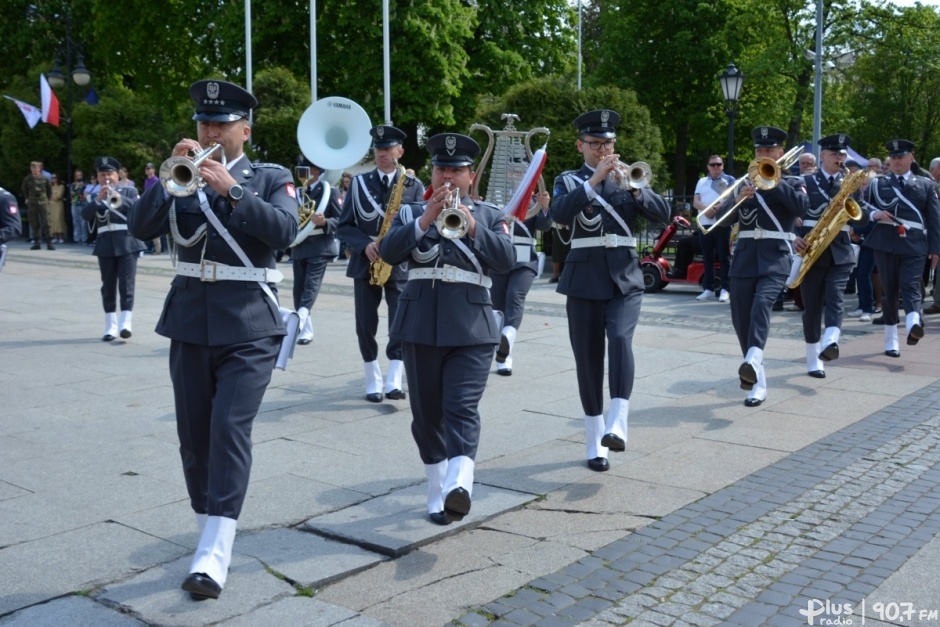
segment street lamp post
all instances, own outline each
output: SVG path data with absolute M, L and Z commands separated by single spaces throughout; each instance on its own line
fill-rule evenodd
M 53 70 L 49 72 L 47 77 L 51 88 L 60 88 L 67 85 L 67 107 L 65 119 L 67 126 L 67 136 L 66 140 L 67 158 L 65 177 L 65 181 L 70 185 L 73 177 L 72 172 L 72 149 L 73 127 L 72 119 L 73 95 L 72 83 L 81 86 L 87 86 L 91 79 L 91 74 L 84 64 L 83 56 L 80 51 L 80 47 L 73 42 L 71 35 L 71 22 L 70 13 L 67 12 L 64 17 L 66 29 L 65 44 L 65 71 L 69 72 L 72 80 L 68 81 L 60 67 L 60 59 L 55 57 Z M 77 50 L 77 60 L 73 67 L 72 61 L 73 47 Z
M 726 165 L 728 174 L 734 176 L 734 122 L 737 112 L 737 106 L 745 75 L 731 62 L 718 78 L 725 100 L 725 110 L 728 117 L 728 155 Z

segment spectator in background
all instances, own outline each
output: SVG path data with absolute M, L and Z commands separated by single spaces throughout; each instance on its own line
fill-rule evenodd
M 31 250 L 40 250 L 41 242 L 45 239 L 48 250 L 56 250 L 49 235 L 48 222 L 48 207 L 51 196 L 51 184 L 42 171 L 43 162 L 37 160 L 30 163 L 30 173 L 24 179 L 22 185 L 22 194 L 28 205 L 28 215 L 31 233 L 34 239 Z
M 704 267 L 703 282 L 703 292 L 696 299 L 700 301 L 709 300 L 715 297 L 713 289 L 714 281 L 714 262 L 717 257 L 719 264 L 719 275 L 720 285 L 719 302 L 729 302 L 730 232 L 730 226 L 720 226 L 709 230 L 708 235 L 701 231 L 699 235 Z M 734 177 L 724 173 L 723 159 L 717 155 L 711 155 L 707 161 L 707 175 L 697 182 L 692 205 L 698 212 L 698 222 L 703 228 L 710 227 L 715 223 L 717 211 L 720 207 L 712 207 L 713 203 L 729 186 L 734 184 Z
M 853 159 L 847 159 L 844 164 L 849 173 L 853 173 L 858 171 L 862 168 L 859 163 Z
M 164 249 L 168 250 L 167 245 L 167 235 L 161 235 L 160 237 L 146 242 L 148 254 L 161 254 Z M 155 184 L 159 184 L 159 179 L 155 173 L 155 167 L 152 162 L 148 162 L 145 166 L 144 192 Z
M 73 226 L 72 238 L 75 244 L 79 244 L 84 243 L 88 235 L 88 227 L 82 216 L 82 209 L 85 204 L 85 196 L 84 192 L 86 185 L 82 169 L 75 168 L 73 176 L 73 181 L 70 186 L 70 203 Z
M 867 168 L 873 172 L 877 175 L 883 173 L 883 168 L 881 160 L 878 158 L 870 158 L 868 162 Z
M 816 173 L 817 165 L 816 157 L 811 153 L 803 153 L 799 159 L 800 176 L 810 175 Z
M 50 183 L 51 187 L 51 194 L 48 206 L 48 227 L 53 243 L 64 243 L 64 239 L 66 231 L 65 212 L 65 206 L 66 188 L 64 184 L 60 182 L 57 174 L 52 174 Z
M 128 178 L 128 173 L 126 168 L 121 167 L 118 173 L 118 181 L 115 186 L 115 189 L 119 189 L 129 187 L 134 187 L 136 192 L 136 187 L 133 181 Z

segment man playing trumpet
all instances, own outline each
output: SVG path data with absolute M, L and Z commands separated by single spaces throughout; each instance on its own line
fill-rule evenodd
M 638 217 L 642 215 L 653 222 L 662 223 L 669 219 L 670 210 L 665 200 L 646 186 L 641 189 L 622 185 L 625 173 L 614 148 L 620 115 L 611 110 L 595 110 L 581 115 L 573 121 L 579 132 L 577 147 L 584 157 L 584 165 L 579 169 L 564 172 L 556 178 L 551 209 L 552 220 L 571 227 L 571 247 L 556 291 L 567 296 L 566 306 L 570 339 L 576 364 L 579 393 L 584 412 L 588 467 L 596 472 L 609 470 L 608 450 L 625 451 L 629 402 L 634 382 L 633 334 L 638 320 L 644 287 L 634 233 Z M 603 417 L 605 340 L 609 366 L 610 407 L 606 421 Z
M 247 491 L 251 462 L 251 430 L 286 333 L 274 292 L 281 275 L 275 265 L 275 251 L 286 249 L 297 235 L 298 205 L 290 171 L 275 164 L 252 164 L 242 151 L 252 132 L 247 118 L 258 103 L 254 96 L 237 85 L 217 80 L 202 80 L 193 84 L 188 92 L 195 103 L 198 139 L 183 138 L 174 147 L 173 156 L 183 159 L 192 153 L 209 154 L 198 164 L 196 181 L 205 185 L 181 186 L 167 180 L 146 190 L 129 217 L 130 231 L 145 241 L 171 232 L 179 251 L 179 262 L 156 332 L 171 339 L 169 359 L 184 476 L 201 537 L 183 587 L 195 601 L 218 597 L 227 579 L 237 523 Z M 222 147 L 209 153 L 202 150 L 217 144 Z
M 95 160 L 99 186 L 97 192 L 82 209 L 82 218 L 95 226 L 97 234 L 93 251 L 98 260 L 102 284 L 101 291 L 103 307 L 105 312 L 105 328 L 102 341 L 112 341 L 119 335 L 126 339 L 132 336 L 132 318 L 137 262 L 140 253 L 146 246 L 128 231 L 128 216 L 138 200 L 138 192 L 134 186 L 118 188 L 120 162 L 112 157 L 103 156 Z M 118 291 L 120 295 L 120 321 L 116 312 Z

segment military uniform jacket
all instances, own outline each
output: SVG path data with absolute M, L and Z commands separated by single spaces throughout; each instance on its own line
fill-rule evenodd
M 787 177 L 774 188 L 769 190 L 758 190 L 755 196 L 742 203 L 738 210 L 739 232 L 760 230 L 793 233 L 796 219 L 804 216 L 808 208 L 808 201 L 803 189 L 804 180 L 800 177 Z M 793 252 L 791 240 L 766 238 L 743 238 L 739 236 L 734 245 L 729 277 L 756 277 L 777 274 L 789 275 Z M 771 214 L 758 202 L 757 195 L 761 195 Z M 776 225 L 771 213 L 780 226 Z
M 500 330 L 493 312 L 489 289 L 480 285 L 431 279 L 408 280 L 399 297 L 397 313 L 388 331 L 391 339 L 433 346 L 462 346 L 499 343 Z M 451 240 L 442 237 L 433 223 L 421 239 L 417 239 L 414 222 L 424 213 L 425 203 L 402 208 L 389 232 L 380 244 L 381 257 L 390 263 L 399 264 L 407 260 L 409 269 L 454 267 L 471 272 L 477 272 L 476 267 L 465 253 Z M 466 236 L 460 240 L 475 256 L 485 276 L 492 271 L 508 272 L 514 263 L 515 255 L 505 217 L 496 206 L 485 203 L 474 202 L 466 196 L 461 203 L 470 208 L 476 222 L 475 238 Z
M 123 204 L 112 212 L 106 203 L 95 200 L 83 206 L 81 212 L 83 219 L 94 224 L 94 228 L 98 230 L 93 251 L 94 256 L 105 257 L 115 257 L 138 253 L 146 248 L 145 244 L 134 237 L 126 228 L 115 230 L 109 230 L 111 226 L 126 227 L 128 214 L 138 202 L 139 196 L 135 187 L 114 188 L 122 196 Z
M 369 278 L 371 263 L 364 252 L 369 243 L 376 239 L 381 229 L 384 218 L 385 207 L 392 190 L 398 181 L 398 173 L 394 178 L 387 194 L 383 193 L 380 173 L 377 168 L 353 178 L 350 189 L 344 202 L 337 232 L 342 240 L 350 247 L 354 254 L 350 258 L 346 274 L 349 278 L 360 279 Z M 422 183 L 414 177 L 407 176 L 402 196 L 401 206 L 422 202 L 425 189 Z M 406 279 L 406 272 L 404 268 L 397 267 L 393 269 L 390 281 L 401 281 Z
M 635 236 L 637 217 L 641 214 L 656 223 L 663 223 L 669 220 L 670 209 L 666 201 L 659 195 L 647 188 L 641 190 L 642 194 L 639 199 L 609 180 L 603 182 L 600 194 L 631 230 L 628 234 L 616 219 L 596 201 L 589 200 L 582 184 L 593 175 L 593 170 L 585 164 L 581 169 L 564 172 L 555 179 L 554 196 L 551 206 L 551 217 L 555 222 L 570 227 L 572 248 L 567 257 L 556 291 L 569 296 L 593 300 L 609 300 L 617 292 L 624 294 L 645 289 L 636 248 L 623 246 L 577 248 L 575 243 L 578 239 L 599 237 L 609 234 L 625 236 Z
M 326 223 L 323 227 L 315 226 L 309 236 L 302 242 L 291 249 L 291 259 L 296 260 L 324 257 L 333 258 L 339 254 L 339 243 L 335 236 L 341 212 L 339 201 L 339 191 L 331 185 L 330 198 L 323 213 L 326 218 Z M 310 202 L 314 202 L 314 207 L 318 206 L 322 198 L 324 188 L 322 182 L 318 181 L 313 185 L 313 190 L 309 192 Z
M 198 278 L 177 275 L 173 280 L 156 330 L 160 334 L 175 340 L 205 346 L 218 346 L 251 341 L 265 337 L 285 335 L 285 331 L 278 309 L 256 281 L 230 281 L 205 282 Z M 298 216 L 296 199 L 291 175 L 287 169 L 273 164 L 251 164 L 244 155 L 228 167 L 232 177 L 245 188 L 244 198 L 233 208 L 226 198 L 218 195 L 207 185 L 204 190 L 210 207 L 256 268 L 276 268 L 275 251 L 286 249 L 296 236 Z M 191 247 L 178 245 L 179 261 L 199 264 L 202 260 L 236 266 L 243 266 L 237 255 L 201 212 L 198 194 L 175 199 L 160 185 L 154 185 L 144 193 L 128 217 L 131 233 L 144 240 L 154 239 L 170 231 L 169 214 L 174 201 L 178 230 L 182 238 L 192 238 L 199 227 L 206 226 L 206 236 Z
M 24 178 L 22 186 L 23 196 L 29 205 L 36 206 L 47 206 L 48 202 L 51 197 L 51 182 L 43 175 L 35 177 L 30 174 Z
M 528 268 L 537 273 L 538 269 L 538 257 L 535 249 L 536 235 L 537 231 L 547 231 L 552 225 L 551 213 L 543 213 L 540 208 L 538 213 L 521 224 L 516 220 L 510 220 L 515 258 L 515 262 L 510 271 L 514 271 L 523 268 Z
M 900 255 L 917 255 L 940 254 L 940 201 L 933 181 L 921 176 L 911 174 L 908 178 L 902 193 L 916 208 L 917 212 L 899 198 L 897 178 L 893 175 L 879 176 L 872 181 L 869 189 L 870 209 L 886 211 L 895 215 L 899 219 L 924 225 L 925 229 L 915 228 L 906 228 L 906 237 L 900 237 L 897 225 L 876 222 L 870 234 L 866 236 L 863 245 L 874 250 Z
M 831 190 L 828 181 L 828 175 L 819 169 L 815 174 L 803 176 L 804 184 L 808 201 L 807 211 L 803 219 L 804 224 L 797 229 L 797 233 L 804 238 L 814 228 L 813 224 L 806 226 L 806 221 L 818 221 L 828 208 L 831 200 L 839 193 L 844 177 L 842 172 L 835 173 Z M 820 254 L 814 266 L 821 267 L 828 267 L 834 265 L 854 264 L 856 260 L 854 251 L 852 250 L 849 232 L 841 230 L 827 249 Z M 851 196 L 862 208 L 863 217 L 857 221 L 848 221 L 849 226 L 861 227 L 868 221 L 866 204 L 861 198 L 861 189 Z
M 14 195 L 0 187 L 0 245 L 8 241 L 17 237 L 21 234 L 22 226 L 21 216 L 17 205 L 17 201 Z

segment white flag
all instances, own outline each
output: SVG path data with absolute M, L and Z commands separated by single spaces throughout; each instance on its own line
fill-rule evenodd
M 37 107 L 23 102 L 8 96 L 3 96 L 6 98 L 14 102 L 22 112 L 30 128 L 34 128 L 41 118 L 42 114 L 41 110 Z

